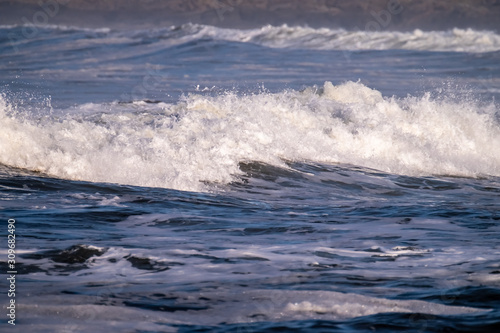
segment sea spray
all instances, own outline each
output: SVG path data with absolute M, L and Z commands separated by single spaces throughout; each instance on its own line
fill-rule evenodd
M 0 144 L 0 162 L 7 165 L 46 173 L 57 177 L 98 182 L 106 182 L 199 191 L 207 190 L 206 183 L 230 183 L 240 172 L 238 165 L 244 161 L 256 161 L 281 166 L 284 160 L 352 164 L 405 175 L 500 176 L 500 128 L 497 118 L 498 110 L 493 103 L 487 106 L 475 101 L 455 101 L 450 98 L 433 99 L 429 95 L 401 98 L 385 97 L 378 91 L 356 82 L 348 82 L 335 86 L 327 81 L 320 90 L 308 89 L 302 91 L 286 90 L 279 93 L 262 93 L 251 95 L 240 95 L 230 92 L 214 96 L 195 94 L 183 97 L 177 104 L 161 104 L 153 111 L 145 105 L 143 110 L 136 106 L 133 111 L 121 102 L 105 106 L 98 104 L 85 105 L 86 115 L 69 115 L 49 121 L 27 120 L 5 115 L 8 105 L 2 100 L 1 120 L 3 129 Z

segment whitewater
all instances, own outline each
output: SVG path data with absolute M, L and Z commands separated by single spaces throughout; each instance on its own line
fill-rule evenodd
M 28 332 L 126 331 L 137 332 L 357 332 L 361 331 L 460 332 L 496 331 L 500 322 L 500 224 L 500 36 L 497 32 L 455 28 L 445 31 L 369 31 L 289 26 L 265 26 L 254 29 L 229 29 L 191 23 L 179 26 L 144 29 L 85 28 L 56 25 L 0 25 L 0 222 L 5 226 L 15 219 L 17 331 Z M 8 251 L 0 248 L 1 278 L 6 278 Z M 2 293 L 3 312 L 9 299 Z
M 269 25 L 256 29 L 244 30 L 219 28 L 210 26 L 187 24 L 180 27 L 185 39 L 194 39 L 211 38 L 235 42 L 252 43 L 274 48 L 300 48 L 318 50 L 383 50 L 394 49 L 461 52 L 491 52 L 500 50 L 500 36 L 493 31 L 476 31 L 472 29 L 461 29 L 455 28 L 448 31 L 424 31 L 417 29 L 411 32 L 351 30 L 322 28 L 318 29 L 306 27 L 296 27 L 284 25 L 278 27 Z M 177 26 L 167 30 L 163 29 L 152 32 L 158 37 L 171 35 L 174 31 L 179 34 Z
M 208 97 L 195 94 L 183 97 L 178 104 L 157 103 L 153 108 L 141 101 L 126 105 L 111 103 L 107 105 L 83 105 L 76 108 L 86 110 L 83 117 L 73 109 L 70 116 L 59 117 L 31 118 L 2 101 L 2 124 L 0 162 L 7 165 L 45 173 L 60 178 L 98 182 L 106 182 L 194 191 L 202 191 L 206 183 L 228 183 L 241 173 L 238 167 L 239 162 L 255 161 L 283 167 L 286 161 L 306 161 L 316 163 L 339 163 L 357 165 L 397 174 L 416 175 L 443 175 L 469 177 L 500 176 L 500 130 L 497 107 L 493 104 L 479 106 L 473 102 L 456 102 L 448 100 L 433 100 L 428 94 L 421 97 L 384 98 L 380 92 L 369 88 L 360 83 L 349 82 L 336 86 L 327 81 L 322 88 L 309 88 L 301 92 L 289 91 L 241 96 L 231 92 L 214 97 Z M 97 111 L 107 109 L 105 113 Z

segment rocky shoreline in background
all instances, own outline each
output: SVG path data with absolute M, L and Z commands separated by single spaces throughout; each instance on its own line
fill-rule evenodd
M 500 30 L 500 0 L 349 0 L 310 0 L 306 1 L 292 0 L 128 0 L 0 0 L 0 24 L 21 24 L 28 22 L 42 23 L 93 26 L 126 26 L 174 25 L 190 22 L 219 26 L 248 28 L 271 24 L 307 25 L 314 27 L 339 27 L 362 30 L 411 30 L 415 29 L 432 30 L 442 30 L 456 27 L 495 30 Z

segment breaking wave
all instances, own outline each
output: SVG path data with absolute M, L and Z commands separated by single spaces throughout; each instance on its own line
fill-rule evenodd
M 246 161 L 258 161 L 284 167 L 284 161 L 309 161 L 321 163 L 341 163 L 352 164 L 398 174 L 415 175 L 500 176 L 500 136 L 499 113 L 495 104 L 485 105 L 473 100 L 457 101 L 451 98 L 433 98 L 428 94 L 421 97 L 390 98 L 358 82 L 347 82 L 337 86 L 327 81 L 323 87 L 247 95 L 230 92 L 214 96 L 194 94 L 182 98 L 175 104 L 141 102 L 82 105 L 72 112 L 61 110 L 62 116 L 51 115 L 35 118 L 4 96 L 0 100 L 0 164 L 42 172 L 59 178 L 202 191 L 208 190 L 206 183 L 230 183 L 240 172 L 239 163 Z
M 28 36 L 42 30 L 80 31 L 106 39 L 127 38 L 144 42 L 159 41 L 169 44 L 180 44 L 207 38 L 224 41 L 247 43 L 251 43 L 273 48 L 309 49 L 316 50 L 392 50 L 396 49 L 428 51 L 463 52 L 479 53 L 500 51 L 500 35 L 492 31 L 478 31 L 471 29 L 462 29 L 456 28 L 446 31 L 423 31 L 418 29 L 409 32 L 389 31 L 375 31 L 316 28 L 283 25 L 278 27 L 269 25 L 254 29 L 232 29 L 189 23 L 181 26 L 129 31 L 118 31 L 107 28 L 93 29 L 60 25 L 28 26 L 0 25 L 0 29 L 15 30 L 9 34 L 12 44 L 24 40 L 23 34 Z

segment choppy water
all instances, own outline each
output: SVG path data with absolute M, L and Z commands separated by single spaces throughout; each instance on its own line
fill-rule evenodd
M 224 29 L 190 24 L 179 27 L 145 30 L 82 29 L 58 26 L 0 26 L 0 216 L 6 229 L 8 219 L 16 219 L 17 281 L 17 330 L 25 332 L 132 331 L 233 332 L 292 331 L 302 332 L 361 331 L 495 331 L 500 326 L 500 114 L 496 100 L 500 95 L 500 36 L 492 32 L 455 29 L 441 32 L 355 32 L 282 26 L 248 30 Z M 3 246 L 1 275 L 6 272 L 7 247 Z

